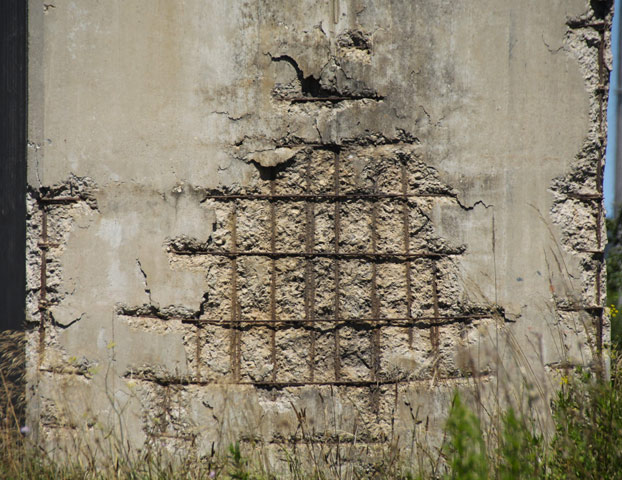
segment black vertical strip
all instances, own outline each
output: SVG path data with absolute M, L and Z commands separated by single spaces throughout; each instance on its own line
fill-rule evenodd
M 21 329 L 24 320 L 25 300 L 25 247 L 26 215 L 25 199 L 26 193 L 26 64 L 27 2 L 23 0 L 5 0 L 0 3 L 0 113 L 0 285 L 0 330 Z

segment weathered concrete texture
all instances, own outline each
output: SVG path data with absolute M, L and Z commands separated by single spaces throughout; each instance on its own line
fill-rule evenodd
M 30 45 L 28 301 L 30 418 L 38 439 L 50 447 L 58 438 L 75 447 L 76 429 L 89 431 L 87 439 L 119 438 L 136 448 L 159 444 L 173 451 L 207 453 L 237 439 L 264 444 L 275 462 L 280 445 L 341 443 L 373 448 L 396 439 L 406 449 L 437 442 L 453 390 L 476 392 L 475 399 L 546 405 L 560 369 L 596 362 L 610 331 L 604 315 L 602 172 L 605 145 L 611 2 L 498 0 L 453 2 L 345 0 L 303 1 L 56 1 L 53 6 L 34 0 L 30 2 Z

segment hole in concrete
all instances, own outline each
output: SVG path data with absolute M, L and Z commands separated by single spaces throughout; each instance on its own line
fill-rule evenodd
M 261 180 L 275 180 L 280 172 L 284 171 L 293 164 L 295 160 L 295 155 L 293 157 L 275 166 L 263 166 L 258 162 L 254 160 L 251 160 L 251 164 L 258 170 Z
M 368 52 L 372 51 L 371 50 L 371 41 L 368 35 L 358 30 L 353 31 L 349 31 L 340 36 L 338 40 L 338 46 L 345 48 L 352 48 Z
M 305 96 L 321 98 L 335 95 L 336 92 L 323 88 L 320 83 L 320 80 L 311 75 L 305 77 L 304 73 L 295 60 L 291 57 L 287 55 L 280 56 L 271 58 L 275 62 L 284 61 L 290 64 L 295 70 L 299 81 L 301 85 L 302 94 Z
M 590 0 L 590 5 L 594 12 L 595 17 L 599 19 L 604 19 L 611 10 L 611 6 L 612 2 L 611 0 Z

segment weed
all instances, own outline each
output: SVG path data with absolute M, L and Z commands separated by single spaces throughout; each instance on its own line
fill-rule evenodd
M 452 408 L 447 423 L 447 429 L 450 439 L 446 449 L 446 455 L 450 473 L 445 478 L 459 480 L 487 480 L 488 468 L 486 446 L 483 438 L 479 420 L 476 416 L 468 407 L 464 405 L 459 394 L 455 394 L 453 399 Z
M 563 384 L 554 403 L 553 410 L 556 427 L 556 433 L 551 446 L 551 479 L 622 479 L 622 447 L 622 377 L 622 361 L 617 355 L 612 355 L 612 380 L 601 380 L 589 371 L 579 369 L 576 375 L 569 378 L 568 382 Z
M 533 432 L 524 418 L 519 418 L 511 407 L 503 416 L 503 429 L 497 468 L 499 480 L 526 480 L 534 478 L 541 478 L 545 471 L 544 454 L 544 440 L 543 436 Z
M 242 456 L 238 441 L 234 444 L 229 446 L 229 458 L 231 465 L 231 469 L 229 475 L 232 480 L 250 480 L 250 476 L 247 470 L 247 462 Z

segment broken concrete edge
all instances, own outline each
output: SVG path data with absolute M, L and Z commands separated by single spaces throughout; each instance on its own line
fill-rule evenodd
M 584 75 L 586 89 L 589 93 L 590 105 L 591 128 L 567 173 L 553 180 L 551 187 L 554 199 L 549 213 L 552 221 L 561 231 L 561 248 L 580 262 L 582 274 L 581 284 L 594 284 L 595 298 L 591 301 L 584 298 L 560 298 L 555 295 L 557 308 L 561 311 L 587 303 L 588 307 L 584 312 L 594 323 L 595 329 L 590 336 L 595 360 L 593 367 L 600 371 L 604 368 L 603 349 L 610 343 L 611 327 L 604 308 L 606 300 L 606 277 L 604 251 L 606 242 L 603 188 L 603 177 L 607 137 L 607 122 L 606 116 L 609 93 L 609 77 L 611 70 L 611 29 L 613 14 L 613 1 L 592 2 L 592 7 L 585 15 L 567 20 L 567 29 L 563 49 L 576 59 Z M 595 239 L 586 242 L 584 232 L 592 229 Z M 576 211 L 585 212 L 579 222 Z M 594 55 L 598 61 L 593 61 Z

